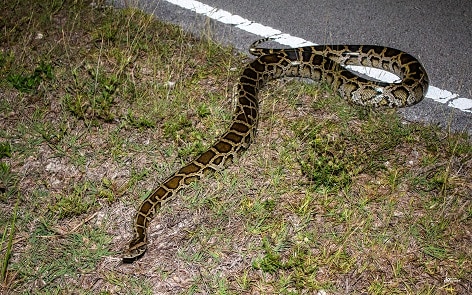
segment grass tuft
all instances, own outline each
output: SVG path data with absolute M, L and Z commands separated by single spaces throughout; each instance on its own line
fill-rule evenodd
M 18 199 L 15 205 L 13 213 L 13 217 L 10 224 L 10 227 L 5 227 L 0 241 L 0 245 L 2 249 L 2 253 L 4 250 L 4 254 L 0 261 L 1 265 L 0 272 L 0 280 L 3 285 L 5 285 L 8 283 L 7 280 L 8 268 L 10 260 L 12 253 L 13 239 L 15 235 L 15 228 L 17 216 L 18 209 L 19 199 Z

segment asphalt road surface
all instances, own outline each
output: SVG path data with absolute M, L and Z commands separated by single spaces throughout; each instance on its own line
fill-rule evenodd
M 211 29 L 215 39 L 225 44 L 229 44 L 241 50 L 247 50 L 249 44 L 263 36 L 274 34 L 295 37 L 284 43 L 292 47 L 303 45 L 305 40 L 318 44 L 373 44 L 398 48 L 415 56 L 424 64 L 430 78 L 430 83 L 433 87 L 422 102 L 412 107 L 400 111 L 407 120 L 427 122 L 460 131 L 465 131 L 472 135 L 472 0 L 434 0 L 430 1 L 408 0 L 380 0 L 376 1 L 364 0 L 353 1 L 331 0 L 301 1 L 273 0 L 193 0 L 139 0 L 137 6 L 143 10 L 154 14 L 158 19 L 180 25 L 185 29 L 198 35 Z M 123 0 L 114 0 L 118 6 L 123 6 Z

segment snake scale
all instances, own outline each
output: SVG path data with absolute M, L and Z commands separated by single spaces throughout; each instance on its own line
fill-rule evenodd
M 331 89 L 338 92 L 340 96 L 357 105 L 372 107 L 387 107 L 394 108 L 410 106 L 422 100 L 429 84 L 427 73 L 419 61 L 409 54 L 393 48 L 370 45 L 322 45 L 283 49 L 273 49 L 258 47 L 262 43 L 270 39 L 266 38 L 253 43 L 250 48 L 250 52 L 257 57 L 244 68 L 237 87 L 237 103 L 231 126 L 208 150 L 170 176 L 141 203 L 134 220 L 134 236 L 122 257 L 124 262 L 132 262 L 141 257 L 146 251 L 148 242 L 147 229 L 152 219 L 162 204 L 192 182 L 199 179 L 209 172 L 213 172 L 221 169 L 240 153 L 248 148 L 255 135 L 259 117 L 258 92 L 268 81 L 283 77 L 299 77 L 327 83 Z M 364 66 L 381 69 L 395 74 L 402 80 L 392 83 L 371 80 L 360 76 L 346 69 L 346 65 Z

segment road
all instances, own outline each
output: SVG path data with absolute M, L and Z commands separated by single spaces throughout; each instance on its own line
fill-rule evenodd
M 303 1 L 304 3 L 282 0 L 198 0 L 139 0 L 139 8 L 155 15 L 158 19 L 180 25 L 185 29 L 197 34 L 208 32 L 210 27 L 214 38 L 223 43 L 232 45 L 241 50 L 247 50 L 248 45 L 265 35 L 288 35 L 289 39 L 280 42 L 292 47 L 305 44 L 305 40 L 318 44 L 374 44 L 397 48 L 413 54 L 423 63 L 429 74 L 431 87 L 425 100 L 415 106 L 399 111 L 407 120 L 427 122 L 431 124 L 438 124 L 456 131 L 466 131 L 472 136 L 472 57 L 472 0 L 434 0 L 427 2 L 415 0 L 380 0 L 376 1 L 364 0 L 353 1 L 331 0 Z M 123 6 L 122 0 L 114 0 L 118 6 Z

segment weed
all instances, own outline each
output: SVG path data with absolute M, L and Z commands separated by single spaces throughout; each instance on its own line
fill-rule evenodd
M 60 219 L 77 215 L 83 214 L 89 211 L 90 209 L 95 207 L 97 195 L 98 196 L 104 195 L 107 196 L 107 194 L 99 193 L 96 188 L 91 186 L 91 184 L 86 182 L 86 183 L 79 185 L 74 186 L 73 191 L 69 194 L 65 195 L 61 195 L 55 196 L 55 200 L 54 204 L 49 207 L 49 210 L 54 213 L 57 214 Z
M 197 108 L 197 114 L 201 117 L 203 118 L 208 116 L 212 113 L 211 112 L 209 108 L 208 105 L 204 104 L 200 104 Z
M 11 144 L 8 142 L 4 142 L 0 143 L 0 159 L 4 158 L 5 157 L 11 157 Z
M 151 120 L 143 116 L 137 117 L 130 112 L 129 111 L 126 117 L 126 120 L 130 126 L 140 128 L 153 128 L 155 127 L 155 123 Z
M 35 68 L 32 74 L 18 74 L 12 73 L 7 76 L 7 81 L 16 89 L 22 92 L 30 93 L 37 90 L 41 82 L 51 80 L 53 79 L 53 74 L 52 65 L 43 61 Z

